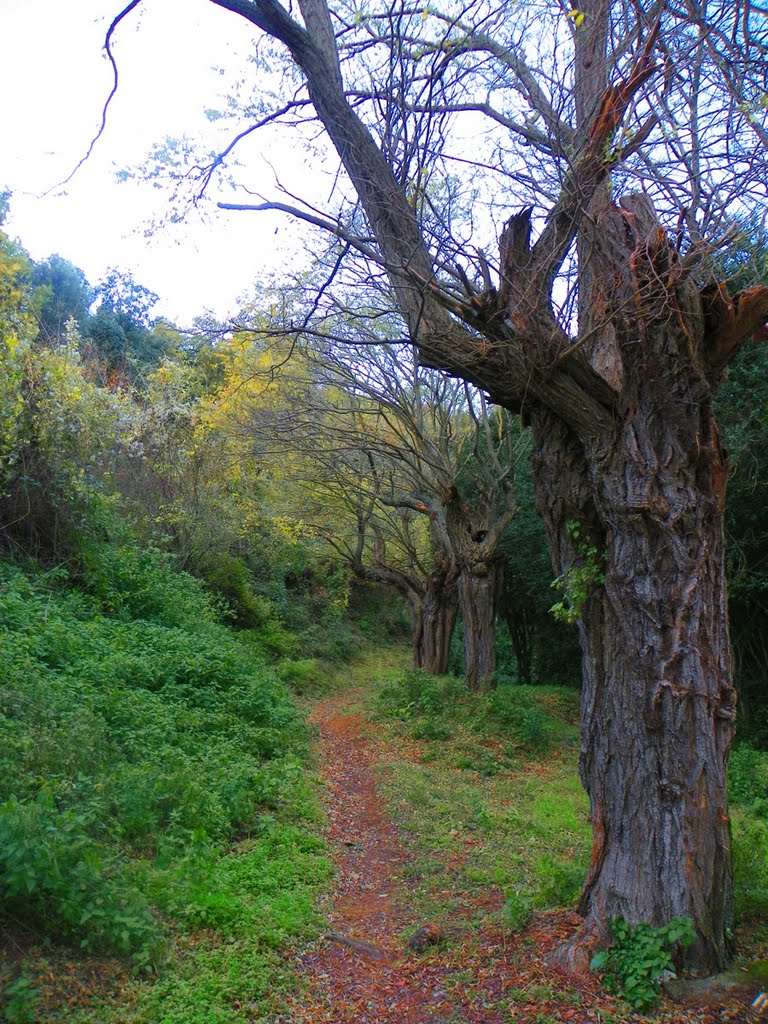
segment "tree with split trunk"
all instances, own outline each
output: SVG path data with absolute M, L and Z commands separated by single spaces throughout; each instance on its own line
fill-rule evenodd
M 735 718 L 723 569 L 722 515 L 728 464 L 712 411 L 712 397 L 737 348 L 765 326 L 768 289 L 759 286 L 731 295 L 711 270 L 733 217 L 763 204 L 768 149 L 766 12 L 751 0 L 582 0 L 573 8 L 558 1 L 437 0 L 432 4 L 300 0 L 290 10 L 276 0 L 210 0 L 241 20 L 257 46 L 285 54 L 294 71 L 284 79 L 288 92 L 271 107 L 250 106 L 239 136 L 282 117 L 295 123 L 318 120 L 350 184 L 345 199 L 329 214 L 282 198 L 249 208 L 280 208 L 341 238 L 345 261 L 363 259 L 387 276 L 408 339 L 418 348 L 422 363 L 469 380 L 495 403 L 522 412 L 532 426 L 535 485 L 557 575 L 574 574 L 587 547 L 598 553 L 593 586 L 577 607 L 583 662 L 580 771 L 590 799 L 594 838 L 592 862 L 580 903 L 584 926 L 561 953 L 562 962 L 579 968 L 608 933 L 610 917 L 661 924 L 677 914 L 693 918 L 699 939 L 686 954 L 688 966 L 713 971 L 726 961 L 733 888 L 725 774 Z M 430 204 L 431 188 L 452 176 L 472 202 L 472 216 L 450 230 Z M 231 146 L 197 176 L 201 192 L 231 151 Z M 138 5 L 135 0 L 114 19 L 107 46 L 121 20 Z M 498 249 L 490 248 L 495 224 L 504 222 Z
M 304 497 L 315 505 L 308 519 L 359 578 L 392 586 L 405 598 L 412 622 L 415 665 L 433 673 L 445 673 L 458 608 L 461 613 L 465 654 L 465 680 L 469 688 L 480 692 L 495 685 L 496 652 L 495 621 L 502 576 L 501 540 L 517 509 L 514 487 L 515 463 L 525 448 L 518 422 L 500 407 L 490 408 L 482 394 L 465 383 L 419 367 L 410 345 L 359 344 L 364 325 L 352 319 L 353 340 L 340 345 L 327 315 L 323 335 L 296 345 L 302 355 L 280 373 L 288 383 L 279 401 L 256 405 L 240 430 L 272 451 L 287 454 L 302 480 Z M 345 518 L 346 529 L 340 529 L 339 510 Z

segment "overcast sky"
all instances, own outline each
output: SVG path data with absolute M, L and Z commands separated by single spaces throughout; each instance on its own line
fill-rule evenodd
M 246 22 L 204 0 L 146 0 L 117 29 L 114 48 L 120 71 L 120 88 L 109 113 L 107 128 L 90 159 L 65 188 L 56 188 L 82 157 L 101 120 L 102 106 L 112 84 L 111 68 L 103 52 L 104 35 L 122 0 L 0 0 L 0 94 L 3 98 L 0 155 L 0 188 L 12 189 L 11 215 L 5 227 L 38 260 L 56 252 L 82 268 L 93 284 L 112 266 L 130 270 L 137 281 L 161 295 L 156 312 L 184 324 L 208 308 L 221 316 L 234 312 L 238 297 L 249 293 L 254 283 L 287 259 L 295 262 L 289 221 L 275 214 L 218 212 L 209 206 L 206 218 L 195 213 L 180 225 L 169 225 L 146 237 L 146 227 L 167 211 L 167 194 L 148 184 L 118 183 L 117 171 L 139 164 L 152 145 L 167 137 L 208 132 L 213 146 L 222 142 L 221 127 L 206 121 L 204 109 L 220 107 L 234 81 L 248 72 L 247 58 L 255 37 Z M 243 148 L 248 184 L 275 198 L 275 178 L 268 158 L 275 158 L 274 141 L 265 136 Z M 311 175 L 299 156 L 290 169 L 294 176 Z M 218 188 L 212 198 L 233 199 Z

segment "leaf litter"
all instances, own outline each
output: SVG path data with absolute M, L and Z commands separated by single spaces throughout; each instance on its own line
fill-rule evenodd
M 274 1024 L 524 1024 L 620 1024 L 649 1021 L 661 1024 L 746 1024 L 759 1021 L 746 998 L 726 1007 L 682 1007 L 664 999 L 653 1015 L 638 1015 L 603 990 L 596 975 L 576 976 L 550 966 L 546 956 L 576 930 L 580 918 L 569 910 L 537 912 L 522 931 L 511 935 L 498 923 L 503 894 L 484 886 L 462 896 L 449 921 L 431 922 L 446 939 L 418 954 L 408 949 L 407 938 L 426 923 L 415 917 L 405 870 L 413 854 L 413 838 L 401 831 L 377 784 L 381 769 L 400 760 L 419 760 L 419 745 L 376 728 L 360 710 L 361 690 L 336 691 L 315 703 L 310 718 L 318 732 L 318 765 L 325 789 L 327 821 L 326 838 L 335 859 L 335 880 L 322 908 L 328 922 L 323 936 L 309 947 L 291 954 L 303 982 Z M 461 853 L 434 851 L 447 872 Z M 476 924 L 486 916 L 488 925 Z

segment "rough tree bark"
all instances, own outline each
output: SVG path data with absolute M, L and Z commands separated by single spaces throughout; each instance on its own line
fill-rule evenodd
M 503 567 L 499 559 L 486 564 L 475 564 L 462 570 L 458 582 L 459 604 L 463 628 L 465 665 L 465 682 L 470 689 L 477 692 L 486 692 L 495 687 L 496 655 L 496 638 L 495 621 Z
M 584 657 L 580 772 L 590 800 L 594 839 L 590 873 L 580 902 L 585 921 L 582 934 L 562 954 L 568 966 L 585 967 L 589 948 L 605 939 L 609 918 L 662 923 L 677 915 L 692 917 L 700 940 L 687 954 L 690 964 L 709 970 L 720 969 L 727 959 L 732 887 L 729 828 L 726 801 L 726 767 L 735 718 L 723 566 L 723 512 L 728 459 L 719 442 L 711 400 L 719 368 L 707 359 L 709 328 L 699 292 L 680 271 L 680 260 L 643 196 L 604 209 L 595 232 L 596 289 L 623 377 L 613 436 L 588 444 L 542 409 L 532 413 L 535 440 L 534 471 L 539 508 L 547 525 L 555 565 L 564 573 L 579 555 L 563 524 L 575 519 L 604 558 L 604 582 L 589 599 L 578 622 Z
M 452 551 L 452 559 L 458 570 L 458 598 L 463 630 L 465 679 L 468 688 L 476 692 L 486 692 L 496 686 L 496 617 L 503 580 L 503 560 L 499 555 L 500 544 L 505 530 L 516 514 L 517 508 L 513 487 L 507 481 L 494 493 L 476 497 L 475 501 L 462 499 L 455 484 L 442 493 L 439 509 L 435 511 L 435 527 L 445 549 Z
M 420 669 L 429 674 L 440 675 L 447 671 L 451 642 L 458 614 L 457 572 L 447 559 L 439 558 L 437 566 L 429 573 L 422 577 L 388 564 L 365 565 L 358 556 L 349 566 L 359 579 L 381 584 L 395 589 L 405 599 L 411 625 L 411 641 L 414 668 Z
M 448 669 L 451 642 L 458 614 L 458 598 L 455 575 L 434 571 L 425 581 L 419 592 L 412 590 L 406 598 L 412 625 L 412 643 L 414 667 L 433 675 L 444 675 Z

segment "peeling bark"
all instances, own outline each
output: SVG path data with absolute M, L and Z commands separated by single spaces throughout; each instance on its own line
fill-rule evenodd
M 676 255 L 644 199 L 603 211 L 600 254 L 612 260 L 600 277 L 602 308 L 608 312 L 625 375 L 615 434 L 608 444 L 588 444 L 544 410 L 533 415 L 535 438 L 534 471 L 538 504 L 546 523 L 555 564 L 564 573 L 577 555 L 563 525 L 574 518 L 604 557 L 605 583 L 590 596 L 579 621 L 583 661 L 580 774 L 590 799 L 593 836 L 592 862 L 580 904 L 585 926 L 560 957 L 570 967 L 585 968 L 591 949 L 606 939 L 610 917 L 659 925 L 678 915 L 693 918 L 699 938 L 685 958 L 698 969 L 719 970 L 727 961 L 732 904 L 731 848 L 726 793 L 726 770 L 735 717 L 723 565 L 723 514 L 727 461 L 716 430 L 704 355 L 708 348 L 701 303 L 693 287 L 678 275 Z

